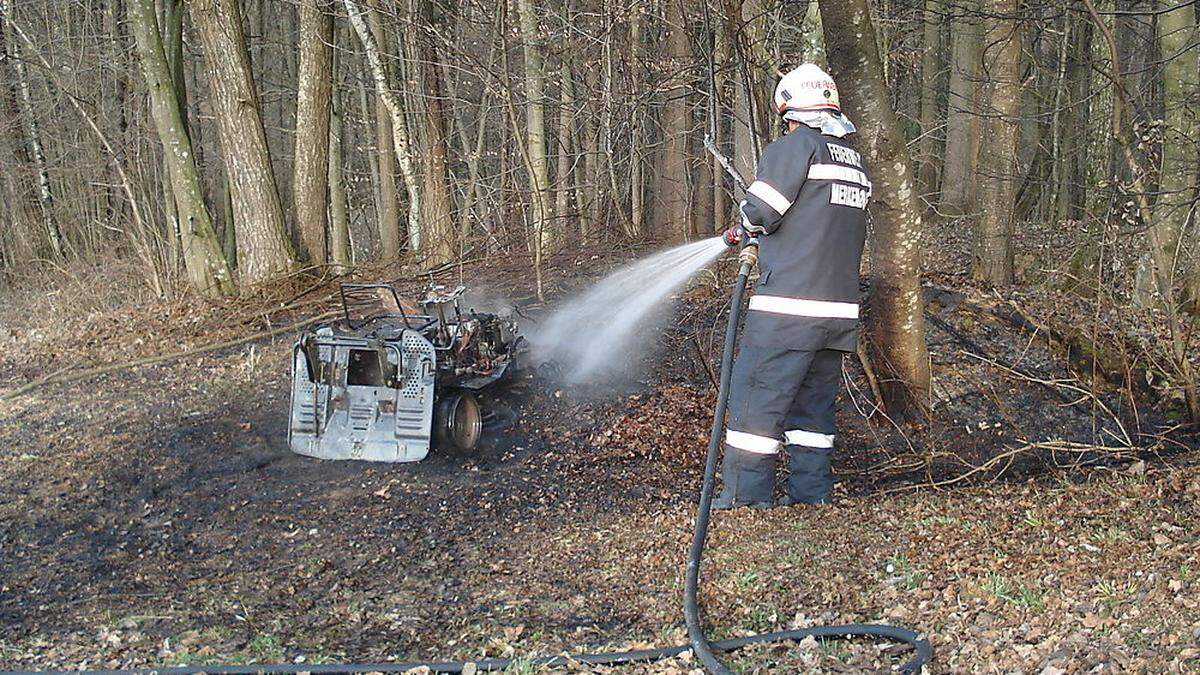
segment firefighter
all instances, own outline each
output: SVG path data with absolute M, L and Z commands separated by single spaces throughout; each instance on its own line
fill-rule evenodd
M 755 178 L 740 206 L 742 222 L 725 233 L 726 244 L 759 243 L 759 278 L 749 303 L 740 352 L 732 373 L 722 472 L 723 488 L 713 508 L 772 506 L 778 454 L 785 448 L 790 462 L 783 504 L 830 502 L 834 483 L 830 463 L 835 436 L 834 400 L 840 387 L 842 353 L 855 350 L 859 312 L 859 269 L 866 231 L 866 208 L 872 188 L 859 154 L 844 141 L 856 128 L 841 112 L 837 87 L 830 76 L 813 64 L 804 64 L 784 75 L 776 88 L 772 104 L 787 126 L 787 133 L 764 148 Z

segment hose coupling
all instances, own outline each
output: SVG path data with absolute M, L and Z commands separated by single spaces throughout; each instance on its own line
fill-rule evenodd
M 758 256 L 758 243 L 756 237 L 748 240 L 746 244 L 741 250 L 739 254 L 739 263 L 752 267 L 757 266 Z

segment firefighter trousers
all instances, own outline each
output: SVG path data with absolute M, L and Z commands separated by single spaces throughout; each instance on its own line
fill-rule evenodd
M 830 457 L 834 443 L 835 423 L 835 399 L 840 387 L 842 352 L 833 350 L 798 350 L 779 347 L 744 345 L 734 364 L 726 424 L 726 437 L 722 468 L 723 496 L 739 504 L 766 504 L 772 502 L 777 458 L 781 449 L 786 448 L 790 463 L 786 491 L 790 503 L 825 503 L 830 501 L 833 485 Z

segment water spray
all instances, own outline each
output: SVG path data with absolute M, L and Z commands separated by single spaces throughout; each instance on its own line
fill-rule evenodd
M 657 312 L 672 293 L 683 286 L 700 270 L 722 255 L 728 249 L 720 237 L 713 237 L 661 251 L 643 259 L 622 266 L 580 294 L 563 301 L 543 324 L 524 328 L 537 359 L 566 365 L 565 377 L 568 383 L 577 384 L 595 381 L 595 376 L 633 365 L 630 354 L 642 354 L 643 335 L 663 320 Z

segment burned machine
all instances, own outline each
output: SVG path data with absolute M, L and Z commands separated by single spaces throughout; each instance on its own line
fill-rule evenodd
M 344 315 L 336 321 L 314 326 L 301 335 L 294 346 L 289 445 L 295 453 L 326 459 L 355 459 L 407 463 L 424 459 L 433 444 L 443 449 L 466 451 L 476 448 L 483 430 L 485 414 L 478 393 L 505 377 L 524 344 L 510 318 L 463 308 L 463 286 L 450 290 L 432 285 L 418 307 L 401 300 L 392 286 L 381 284 L 345 284 L 340 288 Z

